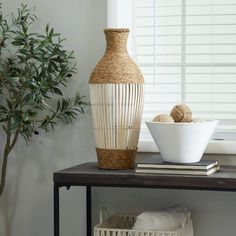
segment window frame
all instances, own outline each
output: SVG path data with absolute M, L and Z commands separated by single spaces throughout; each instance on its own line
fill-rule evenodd
M 131 28 L 133 24 L 132 19 L 132 9 L 134 0 L 107 0 L 107 28 Z M 211 140 L 208 144 L 206 149 L 204 153 L 209 154 L 236 154 L 236 140 L 222 139 L 224 140 Z M 139 139 L 138 152 L 150 152 L 155 153 L 159 151 L 155 144 L 154 140 L 149 140 Z M 132 56 L 134 51 L 132 48 L 134 44 L 132 42 L 134 38 L 131 30 L 128 42 L 128 51 Z M 122 17 L 120 17 L 121 15 L 122 13 Z

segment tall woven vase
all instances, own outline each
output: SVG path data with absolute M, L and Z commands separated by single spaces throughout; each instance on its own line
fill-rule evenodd
M 105 169 L 130 169 L 134 168 L 134 162 L 138 143 L 143 105 L 143 84 L 144 82 L 142 74 L 138 67 L 132 60 L 128 54 L 126 45 L 129 31 L 128 29 L 104 29 L 107 43 L 106 51 L 103 57 L 92 72 L 89 83 L 90 96 L 96 145 L 96 151 L 98 159 L 98 167 Z

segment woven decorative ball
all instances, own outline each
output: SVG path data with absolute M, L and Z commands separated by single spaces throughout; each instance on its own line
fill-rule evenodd
M 174 120 L 170 115 L 166 114 L 160 114 L 156 116 L 155 116 L 153 120 L 153 122 L 172 122 L 173 124 Z
M 191 122 L 195 123 L 199 122 L 203 122 L 207 120 L 205 120 L 200 118 L 193 118 Z
M 191 110 L 188 106 L 184 104 L 179 104 L 181 105 L 177 105 L 173 107 L 170 114 L 172 118 L 173 118 L 175 122 L 191 122 L 192 120 L 192 114 Z

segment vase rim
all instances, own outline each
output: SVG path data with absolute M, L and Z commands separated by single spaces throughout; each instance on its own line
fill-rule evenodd
M 127 32 L 131 31 L 127 28 L 108 28 L 104 29 L 105 34 L 107 32 L 115 32 L 120 33 Z

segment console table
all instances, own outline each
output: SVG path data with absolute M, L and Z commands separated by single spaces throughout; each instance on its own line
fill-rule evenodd
M 86 206 L 87 228 L 87 236 L 92 236 L 91 219 L 92 214 L 91 201 L 91 190 L 93 186 L 110 187 L 144 188 L 188 189 L 197 190 L 236 191 L 236 166 L 222 166 L 220 171 L 209 176 L 172 175 L 142 174 L 135 173 L 134 170 L 104 170 L 98 169 L 96 163 L 86 163 L 56 172 L 53 174 L 54 186 L 54 236 L 60 236 L 59 211 L 59 191 L 60 187 L 65 187 L 68 189 L 72 186 L 86 186 Z

